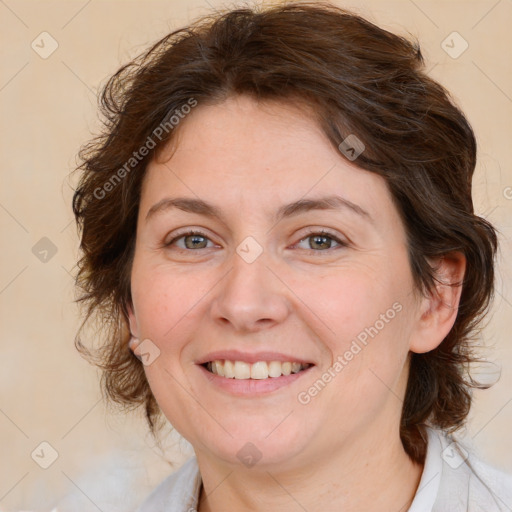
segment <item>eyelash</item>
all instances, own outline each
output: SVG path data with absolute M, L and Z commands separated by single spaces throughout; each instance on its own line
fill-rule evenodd
M 297 243 L 299 243 L 313 236 L 323 236 L 331 239 L 338 243 L 340 247 L 338 248 L 348 247 L 348 242 L 341 240 L 336 236 L 328 231 L 323 229 L 319 231 L 314 229 L 307 232 Z M 204 233 L 200 231 L 194 230 L 190 230 L 179 234 L 173 238 L 170 242 L 163 244 L 165 248 L 173 245 L 176 241 L 182 238 L 195 235 L 210 240 L 208 236 Z M 317 253 L 323 253 L 331 251 L 337 248 L 332 248 L 321 250 L 313 250 L 303 249 L 310 252 Z M 197 250 L 191 249 L 187 249 L 179 248 L 177 249 L 183 252 L 194 252 Z

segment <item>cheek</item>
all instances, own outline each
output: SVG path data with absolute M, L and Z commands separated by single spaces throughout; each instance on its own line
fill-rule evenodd
M 400 315 L 397 309 L 404 309 L 404 301 L 408 294 L 409 289 L 407 280 L 401 282 L 393 277 L 388 273 L 350 268 L 352 269 L 337 269 L 328 276 L 318 277 L 305 280 L 297 280 L 294 285 L 297 295 L 305 298 L 304 305 L 299 307 L 305 312 L 309 307 L 311 311 L 310 318 L 316 318 L 315 324 L 323 324 L 326 338 L 331 340 L 330 344 L 337 349 L 344 349 L 347 343 L 362 333 L 364 339 L 364 333 L 376 326 L 378 332 L 388 330 L 391 325 L 396 329 Z
M 357 286 L 349 299 L 345 297 L 337 302 L 337 308 L 333 307 L 330 311 L 330 322 L 334 327 L 336 335 L 329 338 L 333 362 L 334 384 L 325 396 L 326 404 L 338 403 L 340 415 L 344 417 L 345 411 L 350 409 L 358 418 L 364 418 L 379 411 L 390 401 L 400 409 L 401 401 L 395 397 L 401 396 L 402 377 L 407 358 L 412 325 L 413 305 L 407 295 L 391 286 L 386 293 L 377 287 L 370 288 L 363 293 L 361 286 Z M 359 400 L 363 395 L 366 400 Z
M 195 314 L 194 305 L 198 306 L 201 298 L 207 293 L 207 288 L 191 275 L 183 276 L 176 272 L 171 272 L 163 267 L 145 269 L 143 272 L 135 273 L 132 282 L 133 298 L 141 336 L 157 341 L 167 339 L 172 335 L 173 331 L 180 330 L 186 325 L 186 316 Z
M 407 273 L 376 272 L 360 268 L 333 272 L 329 278 L 303 282 L 298 295 L 305 297 L 316 315 L 309 314 L 322 331 L 321 340 L 331 359 L 331 372 L 336 382 L 325 395 L 325 399 L 346 404 L 354 402 L 356 396 L 366 396 L 369 402 L 381 402 L 383 394 L 389 393 L 401 375 L 407 356 L 414 310 L 410 293 L 412 282 Z M 339 393 L 348 389 L 351 393 Z

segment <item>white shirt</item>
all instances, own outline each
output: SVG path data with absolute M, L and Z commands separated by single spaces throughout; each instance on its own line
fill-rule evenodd
M 440 430 L 427 428 L 428 436 L 427 454 L 421 479 L 414 500 L 407 512 L 512 512 L 512 475 L 506 474 L 482 462 L 472 454 L 461 444 Z M 177 471 L 164 480 L 152 493 L 136 512 L 197 512 L 197 505 L 202 482 L 196 457 L 192 457 Z

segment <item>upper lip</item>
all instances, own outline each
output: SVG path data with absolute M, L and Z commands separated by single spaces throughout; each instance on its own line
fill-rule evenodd
M 261 351 L 252 353 L 237 351 L 239 350 L 223 350 L 211 352 L 195 362 L 200 365 L 213 361 L 220 360 L 241 361 L 252 364 L 261 361 L 297 362 L 303 364 L 309 364 L 313 365 L 315 363 L 297 356 L 289 355 L 272 351 Z

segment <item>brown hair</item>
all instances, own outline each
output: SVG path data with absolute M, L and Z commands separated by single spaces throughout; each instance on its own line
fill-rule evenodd
M 87 313 L 76 340 L 77 347 L 103 369 L 102 385 L 108 399 L 127 406 L 144 405 L 150 428 L 155 433 L 160 412 L 145 377 L 142 364 L 128 349 L 127 305 L 131 304 L 130 279 L 141 187 L 147 164 L 176 131 L 170 129 L 159 138 L 154 134 L 162 122 L 193 99 L 200 105 L 220 102 L 232 95 L 246 94 L 258 100 L 297 101 L 314 108 L 316 120 L 336 148 L 352 133 L 366 146 L 354 164 L 384 177 L 406 228 L 411 268 L 418 291 L 432 293 L 436 282 L 435 271 L 428 262 L 457 250 L 464 254 L 467 264 L 456 323 L 439 347 L 425 354 L 410 354 L 410 369 L 401 422 L 401 437 L 405 450 L 414 461 L 422 462 L 426 451 L 421 428 L 426 423 L 453 431 L 463 424 L 471 405 L 471 388 L 479 385 L 468 374 L 469 363 L 475 362 L 472 340 L 494 292 L 494 258 L 498 244 L 493 226 L 473 213 L 471 183 L 476 161 L 476 141 L 468 121 L 444 88 L 423 72 L 423 58 L 418 44 L 382 29 L 360 17 L 330 4 L 314 2 L 259 8 L 241 8 L 201 18 L 188 27 L 169 34 L 112 76 L 101 93 L 101 109 L 106 122 L 104 132 L 81 149 L 81 178 L 73 199 L 73 209 L 81 235 L 81 256 L 76 284 L 83 291 L 78 301 L 87 304 Z M 79 341 L 81 329 L 94 314 L 108 332 L 103 344 L 92 352 Z M 137 150 L 152 146 L 143 158 Z

